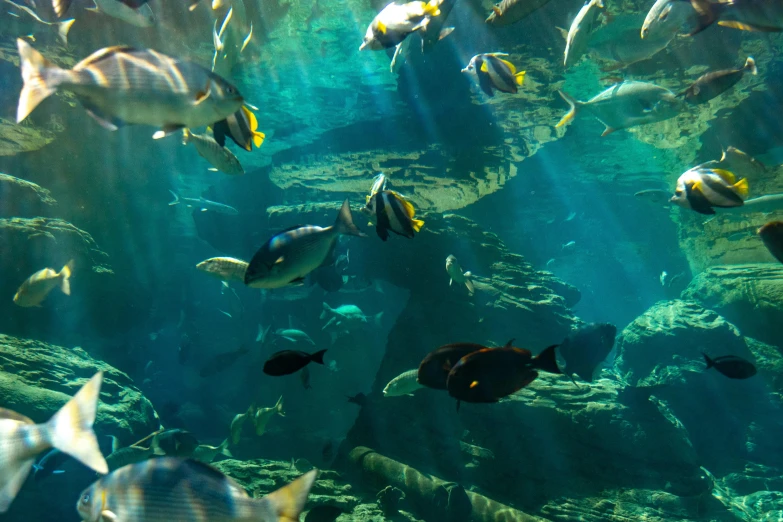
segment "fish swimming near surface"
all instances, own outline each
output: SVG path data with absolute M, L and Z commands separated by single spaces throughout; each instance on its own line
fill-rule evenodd
M 768 250 L 779 262 L 783 263 L 783 221 L 772 221 L 759 228 L 758 233 Z
M 450 287 L 455 280 L 459 285 L 464 285 L 471 296 L 475 293 L 475 288 L 471 279 L 472 275 L 471 271 L 463 271 L 456 257 L 452 255 L 449 255 L 446 260 L 446 271 L 450 278 L 449 283 Z
M 263 372 L 272 376 L 281 376 L 291 374 L 305 367 L 311 362 L 324 365 L 323 356 L 327 350 L 325 349 L 311 354 L 302 351 L 288 350 L 279 351 L 271 355 L 264 365 Z
M 567 68 L 577 63 L 587 49 L 590 37 L 596 26 L 600 12 L 604 7 L 602 0 L 588 0 L 580 10 L 573 21 L 568 32 L 566 39 L 566 46 L 564 54 L 564 67 Z
M 585 112 L 594 116 L 606 126 L 602 137 L 618 130 L 625 129 L 645 124 L 663 121 L 677 116 L 682 110 L 682 103 L 673 92 L 665 88 L 649 83 L 634 81 L 627 81 L 610 87 L 586 102 L 579 101 L 562 91 L 558 91 L 563 99 L 570 105 L 570 110 L 555 127 L 560 127 L 568 123 L 580 112 Z
M 362 43 L 358 50 L 381 50 L 396 47 L 406 38 L 413 33 L 426 28 L 431 18 L 440 15 L 439 5 L 441 0 L 430 0 L 430 2 L 414 1 L 403 4 L 389 3 L 372 21 L 368 27 Z
M 192 133 L 189 129 L 183 129 L 183 144 L 186 145 L 192 143 L 201 157 L 205 159 L 215 168 L 220 171 L 230 175 L 244 175 L 244 169 L 238 159 L 229 149 L 217 143 L 214 139 L 207 135 L 200 135 Z
M 447 390 L 447 380 L 449 373 L 455 364 L 463 357 L 470 354 L 488 348 L 482 345 L 474 343 L 455 343 L 442 346 L 429 353 L 422 361 L 418 369 L 417 378 L 418 383 L 428 388 Z
M 375 216 L 376 230 L 379 237 L 384 241 L 388 239 L 390 231 L 402 236 L 412 239 L 422 228 L 424 222 L 415 218 L 415 210 L 412 204 L 402 196 L 394 191 L 385 190 L 377 193 L 370 200 L 367 207 L 371 214 Z
M 34 10 L 27 6 L 8 0 L 3 0 L 0 6 L 4 3 L 11 9 L 2 15 L 17 18 L 11 24 L 15 30 L 30 34 L 37 33 L 39 29 L 53 30 L 64 45 L 68 46 L 68 34 L 76 19 L 71 19 L 58 22 L 49 22 L 42 19 Z
M 220 373 L 233 366 L 237 361 L 248 353 L 249 353 L 249 349 L 243 345 L 239 349 L 229 352 L 218 354 L 211 358 L 204 364 L 199 373 L 200 377 L 209 377 Z
M 39 307 L 43 301 L 54 288 L 58 288 L 66 295 L 70 295 L 70 279 L 73 269 L 73 260 L 71 260 L 58 272 L 50 268 L 46 268 L 35 273 L 22 283 L 13 298 L 13 302 L 21 307 Z
M 749 190 L 747 180 L 743 178 L 738 181 L 733 173 L 720 169 L 696 167 L 685 172 L 678 178 L 675 194 L 670 201 L 684 208 L 691 209 L 699 213 L 708 215 L 715 214 L 714 207 L 723 208 L 729 208 L 743 206 Z
M 520 21 L 548 3 L 551 0 L 503 0 L 492 7 L 493 11 L 488 17 L 485 22 L 491 25 L 498 26 L 506 26 Z
M 347 512 L 340 507 L 327 505 L 322 505 L 314 507 L 308 511 L 304 519 L 304 522 L 333 522 L 342 514 Z
M 270 289 L 283 287 L 293 283 L 301 283 L 308 274 L 323 264 L 327 260 L 340 234 L 361 237 L 367 236 L 354 225 L 348 201 L 345 199 L 333 226 L 325 227 L 309 225 L 292 227 L 273 236 L 256 252 L 249 264 L 244 281 L 249 287 Z
M 33 464 L 33 480 L 38 481 L 43 480 L 54 474 L 61 474 L 65 471 L 58 469 L 71 456 L 56 449 L 52 449 L 41 458 L 37 462 Z
M 495 402 L 525 387 L 538 377 L 538 370 L 557 374 L 561 373 L 556 362 L 555 346 L 548 347 L 536 357 L 528 350 L 511 346 L 510 341 L 506 346 L 497 348 L 486 348 L 465 356 L 454 365 L 448 375 L 447 384 L 449 395 L 460 401 L 475 403 L 490 403 Z
M 755 62 L 752 57 L 748 57 L 743 68 L 711 72 L 703 75 L 699 78 L 691 85 L 679 94 L 685 101 L 691 104 L 702 104 L 709 101 L 730 89 L 742 79 L 747 71 L 754 76 L 758 74 Z
M 492 98 L 495 90 L 507 93 L 517 94 L 519 86 L 523 85 L 526 71 L 517 72 L 516 68 L 510 61 L 502 59 L 508 54 L 496 52 L 497 53 L 486 53 L 473 56 L 467 66 L 460 72 L 471 74 L 477 81 L 482 91 Z
M 213 136 L 215 141 L 221 146 L 225 146 L 226 137 L 230 137 L 238 146 L 249 152 L 252 151 L 253 145 L 257 148 L 261 146 L 266 136 L 263 132 L 258 131 L 258 122 L 254 113 L 247 106 L 242 106 L 239 110 L 220 121 L 213 124 Z
M 210 125 L 237 111 L 243 105 L 243 99 L 237 88 L 223 78 L 196 64 L 167 56 L 155 51 L 118 46 L 101 49 L 77 64 L 71 70 L 61 69 L 50 62 L 23 40 L 17 39 L 24 85 L 21 91 L 17 111 L 17 122 L 23 121 L 41 101 L 60 90 L 71 91 L 92 117 L 107 129 L 114 130 L 125 123 L 151 125 L 161 129 L 152 137 L 159 138 L 186 127 L 193 128 Z M 175 87 L 171 80 L 172 76 L 179 79 Z
M 413 396 L 413 394 L 416 390 L 424 388 L 418 381 L 418 368 L 404 372 L 393 379 L 385 386 L 383 393 L 384 397 Z
M 269 421 L 276 415 L 285 417 L 285 413 L 283 409 L 283 397 L 281 396 L 273 407 L 263 408 L 258 408 L 253 416 L 253 421 L 255 428 L 256 435 L 260 436 L 264 434 Z
M 698 14 L 698 25 L 688 34 L 695 35 L 716 22 L 721 26 L 747 31 L 760 32 L 783 32 L 783 3 L 779 0 L 690 0 L 691 4 Z
M 226 215 L 239 215 L 239 211 L 231 206 L 205 199 L 201 197 L 197 198 L 193 198 L 181 197 L 173 191 L 169 190 L 174 198 L 169 204 L 169 206 L 174 206 L 183 203 L 189 208 L 199 208 L 202 212 L 211 211 Z
M 596 368 L 604 361 L 614 346 L 617 329 L 614 325 L 606 323 L 592 324 L 581 327 L 576 331 L 568 336 L 559 346 L 558 351 L 565 361 L 565 366 L 562 370 L 563 374 L 571 377 L 574 373 L 586 382 L 592 382 Z
M 121 0 L 93 0 L 95 8 L 87 8 L 87 10 L 104 14 L 132 25 L 143 28 L 148 28 L 156 25 L 156 18 L 148 3 L 144 3 L 134 9 Z
M 33 466 L 35 457 L 45 451 L 55 448 L 75 458 L 98 473 L 107 473 L 109 468 L 100 450 L 93 428 L 103 376 L 103 372 L 97 372 L 47 423 L 37 424 L 25 416 L 10 410 L 0 408 L 0 513 L 6 513 Z
M 702 353 L 706 363 L 706 369 L 715 368 L 718 372 L 731 379 L 746 379 L 754 376 L 757 372 L 756 367 L 750 362 L 738 356 L 730 355 L 711 358 L 705 353 Z
M 669 38 L 671 35 L 691 33 L 698 25 L 698 14 L 688 0 L 656 0 L 646 16 L 641 29 L 641 39 L 647 39 Z
M 201 271 L 217 278 L 223 281 L 229 282 L 234 281 L 244 283 L 244 276 L 248 266 L 248 263 L 239 259 L 228 257 L 215 257 L 203 261 L 197 264 L 196 268 Z
M 76 505 L 79 515 L 84 522 L 116 521 L 120 522 L 164 522 L 203 519 L 213 522 L 298 520 L 318 471 L 312 471 L 280 489 L 260 499 L 249 497 L 240 485 L 214 468 L 194 460 L 165 457 L 123 467 L 100 479 L 83 491 Z

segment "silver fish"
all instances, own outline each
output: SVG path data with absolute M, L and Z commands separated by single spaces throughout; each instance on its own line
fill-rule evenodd
M 470 271 L 463 271 L 456 257 L 452 255 L 449 255 L 446 260 L 446 271 L 450 278 L 449 283 L 450 287 L 455 280 L 459 284 L 465 285 L 470 295 L 474 295 L 475 289 L 473 283 L 471 280 L 472 275 Z
M 417 377 L 418 373 L 418 368 L 404 372 L 393 379 L 386 385 L 383 391 L 384 397 L 409 396 L 413 396 L 413 392 L 414 392 L 425 387 L 418 383 Z
M 67 35 L 76 19 L 70 19 L 58 22 L 49 22 L 44 20 L 31 8 L 14 2 L 10 0 L 2 0 L 12 9 L 3 16 L 16 17 L 16 23 L 11 23 L 14 29 L 23 33 L 35 33 L 40 29 L 47 28 L 55 31 L 59 39 L 67 46 L 68 42 Z
M 589 0 L 580 10 L 571 25 L 566 40 L 566 46 L 564 54 L 564 66 L 567 68 L 576 63 L 586 51 L 590 36 L 595 28 L 600 10 L 604 8 L 603 0 Z
M 213 138 L 207 135 L 200 135 L 190 132 L 189 129 L 183 129 L 183 144 L 186 145 L 192 143 L 195 147 L 199 155 L 205 159 L 214 167 L 220 171 L 230 175 L 242 175 L 245 173 L 243 168 L 237 157 L 227 148 L 218 144 Z
M 241 260 L 229 257 L 213 257 L 196 264 L 196 268 L 223 281 L 234 281 L 243 282 L 245 272 L 249 263 Z
M 63 267 L 59 273 L 50 268 L 46 268 L 35 273 L 22 283 L 12 301 L 19 306 L 24 307 L 38 307 L 41 303 L 54 288 L 59 288 L 66 295 L 70 295 L 70 279 L 73 268 L 73 262 L 72 260 Z
M 657 39 L 670 37 L 679 33 L 687 34 L 694 30 L 698 24 L 698 14 L 689 1 L 679 0 L 657 0 L 648 12 L 641 29 L 641 38 Z
M 101 13 L 106 15 L 123 21 L 131 25 L 144 28 L 153 27 L 156 23 L 156 19 L 154 13 L 150 7 L 149 4 L 145 3 L 135 9 L 118 0 L 93 0 L 96 7 L 86 9 L 94 12 Z
M 169 192 L 174 196 L 174 200 L 168 203 L 170 207 L 181 203 L 185 203 L 187 207 L 192 208 L 192 207 L 199 208 L 202 212 L 211 211 L 222 214 L 229 215 L 239 215 L 239 210 L 227 205 L 202 198 L 192 198 L 182 197 L 170 190 Z

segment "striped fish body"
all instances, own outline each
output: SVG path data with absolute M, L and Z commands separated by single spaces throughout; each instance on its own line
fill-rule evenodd
M 564 67 L 569 67 L 577 62 L 585 52 L 588 46 L 590 36 L 595 28 L 600 10 L 604 8 L 602 0 L 589 0 L 579 11 L 570 28 L 567 36 L 565 53 L 564 54 Z
M 405 372 L 392 379 L 386 386 L 383 391 L 384 397 L 405 396 L 409 396 L 413 395 L 413 392 L 425 387 L 418 383 L 417 377 L 418 375 L 418 369 L 414 369 Z
M 228 149 L 224 146 L 219 145 L 215 140 L 206 135 L 200 135 L 191 133 L 188 129 L 184 129 L 183 144 L 193 143 L 199 155 L 205 159 L 214 167 L 220 171 L 230 175 L 244 175 L 244 169 L 236 156 Z
M 230 137 L 236 144 L 248 152 L 252 151 L 253 145 L 260 147 L 265 138 L 265 134 L 258 131 L 258 122 L 253 112 L 243 106 L 240 110 L 213 125 L 213 136 L 218 145 L 225 146 L 226 136 Z
M 682 174 L 678 180 L 674 196 L 671 201 L 680 206 L 691 209 L 703 214 L 715 214 L 713 207 L 724 208 L 730 208 L 744 205 L 744 200 L 748 194 L 748 185 L 745 179 L 737 181 L 732 173 L 725 170 L 697 167 Z
M 369 206 L 376 218 L 376 231 L 379 237 L 384 241 L 388 239 L 390 231 L 402 236 L 412 239 L 423 225 L 423 221 L 414 219 L 415 212 L 412 205 L 400 195 L 392 191 L 379 191 L 371 198 Z
M 229 282 L 234 281 L 243 282 L 245 273 L 248 266 L 247 262 L 237 259 L 229 257 L 215 257 L 203 261 L 196 265 L 196 268 L 219 279 Z

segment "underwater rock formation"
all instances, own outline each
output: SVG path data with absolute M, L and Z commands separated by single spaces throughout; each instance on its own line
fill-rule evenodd
M 57 204 L 56 200 L 52 197 L 50 191 L 34 183 L 6 174 L 0 173 L 0 215 L 9 216 L 40 215 L 51 207 Z

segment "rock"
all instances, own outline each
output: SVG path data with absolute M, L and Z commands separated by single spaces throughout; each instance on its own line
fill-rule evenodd
M 49 210 L 48 208 L 57 204 L 56 200 L 52 197 L 50 191 L 34 183 L 6 174 L 0 173 L 0 198 L 3 202 L 0 212 L 10 216 L 38 215 Z
M 738 326 L 743 334 L 765 342 L 773 344 L 783 349 L 783 329 L 769 326 L 783 324 L 783 265 L 773 263 L 750 264 L 710 267 L 695 277 L 683 293 L 681 298 L 697 302 L 719 313 Z

